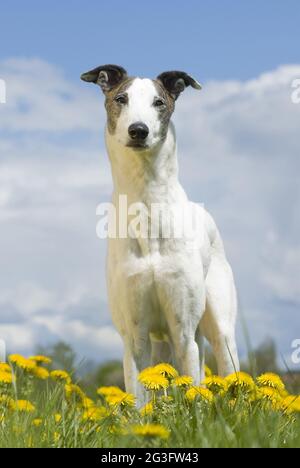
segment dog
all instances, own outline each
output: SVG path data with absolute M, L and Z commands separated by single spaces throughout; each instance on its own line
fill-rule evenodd
M 139 372 L 148 367 L 167 360 L 175 365 L 181 374 L 192 376 L 195 385 L 199 385 L 204 377 L 204 337 L 210 342 L 217 361 L 219 375 L 224 376 L 240 370 L 235 337 L 235 325 L 237 313 L 237 296 L 232 270 L 226 258 L 222 240 L 213 218 L 203 207 L 197 205 L 197 215 L 201 221 L 201 228 L 191 244 L 186 238 L 166 238 L 162 236 L 140 238 L 129 236 L 110 238 L 108 242 L 107 277 L 109 304 L 114 323 L 124 342 L 124 370 L 126 391 L 135 394 L 141 405 L 145 397 L 137 378 Z M 126 69 L 116 65 L 102 65 L 81 75 L 82 80 L 99 85 L 104 94 L 107 119 L 105 138 L 111 165 L 114 189 L 112 200 L 115 207 L 120 208 L 120 195 L 126 195 L 129 204 L 141 203 L 149 209 L 156 204 L 163 204 L 166 210 L 173 205 L 187 211 L 192 205 L 178 179 L 176 138 L 174 125 L 171 120 L 176 101 L 187 86 L 201 90 L 201 85 L 187 73 L 180 71 L 168 71 L 161 74 L 154 80 L 128 76 Z

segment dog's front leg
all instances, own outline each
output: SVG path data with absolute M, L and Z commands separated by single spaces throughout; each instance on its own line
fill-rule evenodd
M 200 375 L 200 368 L 199 351 L 198 346 L 195 340 L 195 333 L 190 333 L 186 334 L 183 330 L 172 333 L 173 337 L 174 349 L 176 358 L 177 366 L 181 374 L 188 375 L 192 377 L 195 385 L 199 385 L 201 380 Z
M 138 374 L 145 368 L 150 366 L 151 362 L 151 343 L 149 333 L 143 333 L 136 328 L 134 336 L 131 337 L 124 340 L 125 345 L 124 362 L 124 372 L 126 391 L 135 395 L 137 399 L 137 406 L 140 407 L 144 405 L 147 401 L 146 391 L 138 381 Z
M 164 311 L 168 326 L 170 338 L 175 359 L 176 365 L 180 373 L 191 376 L 195 385 L 199 385 L 201 380 L 199 348 L 196 339 L 196 333 L 199 322 L 203 314 L 205 305 L 205 295 L 200 283 L 188 285 L 193 282 L 182 277 L 172 288 L 172 293 L 164 300 Z

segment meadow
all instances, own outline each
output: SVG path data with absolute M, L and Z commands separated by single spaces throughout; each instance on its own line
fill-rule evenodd
M 165 363 L 143 370 L 139 376 L 139 380 L 149 393 L 149 403 L 141 409 L 136 408 L 134 396 L 115 386 L 103 386 L 96 389 L 94 399 L 87 395 L 70 374 L 63 369 L 51 369 L 51 359 L 42 355 L 27 358 L 16 354 L 9 356 L 8 363 L 0 363 L 0 447 L 45 447 L 60 448 L 64 447 L 107 448 L 119 447 L 192 448 L 244 447 L 257 448 L 300 447 L 300 396 L 290 394 L 280 376 L 274 373 L 266 373 L 255 378 L 244 372 L 239 372 L 224 378 L 214 375 L 206 366 L 206 376 L 202 386 L 194 386 L 190 376 L 180 376 L 173 367 Z

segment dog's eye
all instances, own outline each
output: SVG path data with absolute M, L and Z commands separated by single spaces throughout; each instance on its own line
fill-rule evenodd
M 123 94 L 122 94 L 115 96 L 115 101 L 120 104 L 127 104 L 128 100 L 127 95 Z
M 165 101 L 163 99 L 159 98 L 155 99 L 155 100 L 153 104 L 156 107 L 161 107 L 165 105 Z

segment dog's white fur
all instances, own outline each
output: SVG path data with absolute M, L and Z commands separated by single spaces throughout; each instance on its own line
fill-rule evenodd
M 199 384 L 204 376 L 204 361 L 203 336 L 210 342 L 217 360 L 219 374 L 223 376 L 238 370 L 239 366 L 235 340 L 235 325 L 237 309 L 236 293 L 232 271 L 226 258 L 221 237 L 211 216 L 199 205 L 199 215 L 203 221 L 203 231 L 193 246 L 185 239 L 109 239 L 107 278 L 110 307 L 114 323 L 125 342 L 124 365 L 126 390 L 139 395 L 140 403 L 144 399 L 137 387 L 137 372 L 166 358 L 166 351 L 170 350 L 173 361 L 181 373 L 192 376 L 195 384 Z M 127 194 L 129 203 L 142 202 L 149 207 L 153 202 L 186 207 L 191 203 L 177 178 L 177 152 L 174 125 L 170 123 L 165 141 L 159 145 L 159 124 L 157 113 L 152 104 L 157 91 L 151 80 L 136 78 L 128 89 L 129 103 L 122 111 L 118 120 L 116 131 L 112 136 L 106 129 L 106 144 L 111 163 L 114 187 L 113 202 L 118 209 L 119 194 Z M 145 122 L 150 131 L 148 138 L 149 149 L 141 152 L 126 146 L 129 125 L 137 121 Z

